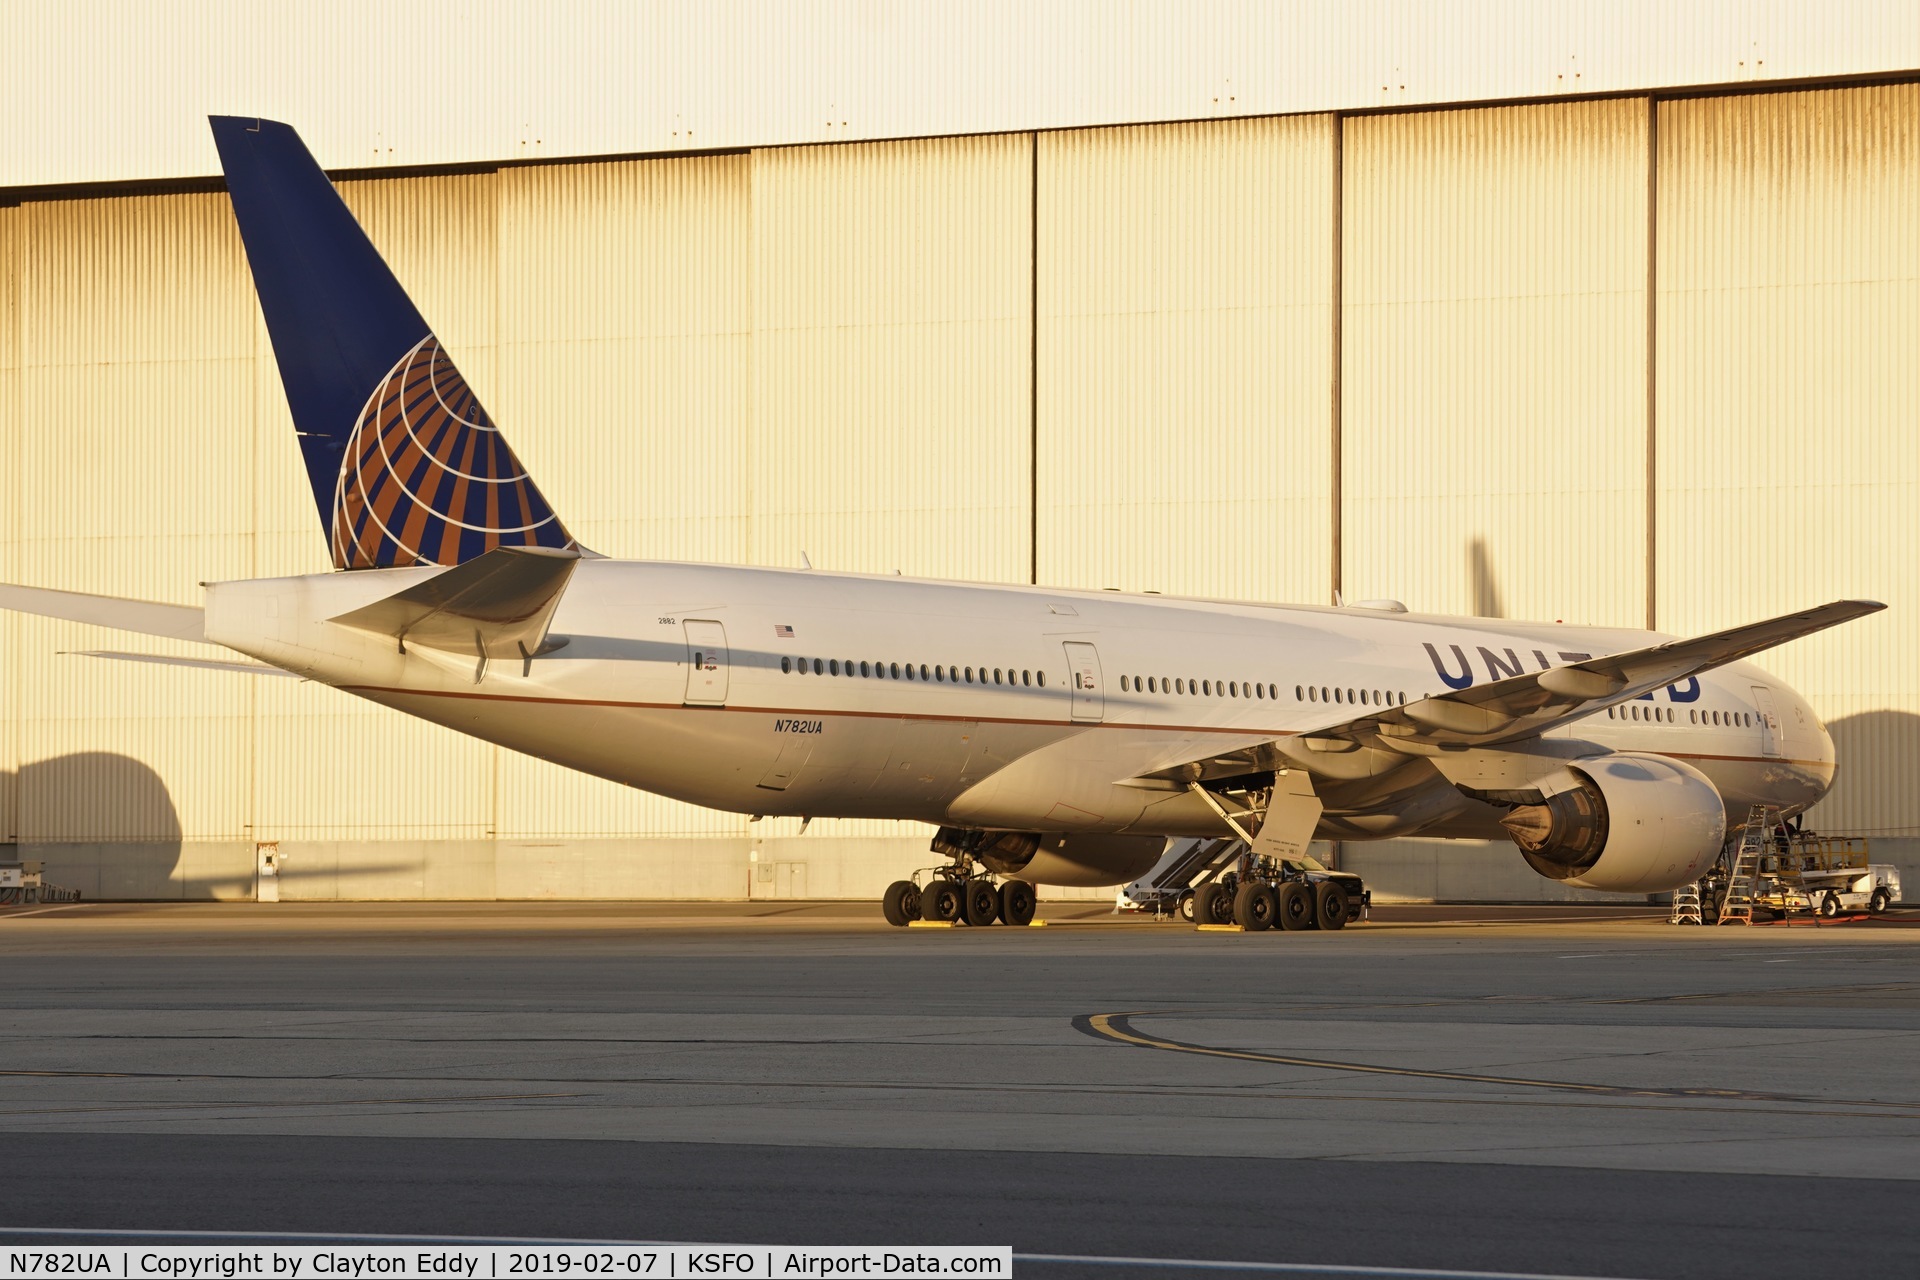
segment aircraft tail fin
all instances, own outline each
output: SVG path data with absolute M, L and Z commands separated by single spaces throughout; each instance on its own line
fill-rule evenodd
M 465 382 L 421 315 L 292 127 L 264 119 L 215 116 L 210 121 L 334 565 L 337 569 L 462 564 L 501 546 L 577 549 L 577 545 Z

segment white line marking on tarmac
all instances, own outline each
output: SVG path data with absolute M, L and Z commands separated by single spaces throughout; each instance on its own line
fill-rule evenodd
M 15 919 L 68 910 L 79 904 L 56 904 L 28 911 L 0 913 L 0 920 L 7 919 Z

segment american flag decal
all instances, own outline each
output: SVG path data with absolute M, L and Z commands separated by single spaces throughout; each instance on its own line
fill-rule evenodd
M 791 638 L 795 635 L 792 627 L 787 625 L 776 625 L 774 629 L 777 638 Z

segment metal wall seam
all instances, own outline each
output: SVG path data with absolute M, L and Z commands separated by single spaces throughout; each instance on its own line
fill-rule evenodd
M 499 417 L 518 445 L 518 423 L 539 422 L 547 433 L 536 454 L 520 453 L 577 537 L 597 551 L 619 557 L 737 563 L 747 560 L 748 501 L 741 460 L 748 446 L 750 161 L 738 155 L 503 170 L 500 262 L 503 388 Z M 743 836 L 746 819 L 655 796 L 509 752 L 499 762 L 500 837 Z
M 1319 602 L 1328 597 L 1329 455 L 1327 375 L 1331 321 L 1330 130 L 1325 116 L 1055 133 L 1039 138 L 1039 581 L 1071 586 Z
M 1920 605 L 1920 563 L 1908 514 L 1920 507 L 1920 449 L 1914 448 L 1915 351 L 1920 349 L 1920 85 L 1660 103 L 1659 568 L 1659 611 L 1669 630 L 1700 632 L 1838 597 L 1863 596 L 1889 603 L 1890 611 L 1761 655 L 1756 663 L 1805 694 L 1838 743 L 1841 765 L 1835 791 L 1814 815 L 1822 827 L 1920 833 L 1920 802 L 1909 782 L 1920 748 L 1920 669 L 1910 617 Z
M 478 839 L 490 835 L 495 748 L 328 689 L 285 681 L 268 681 L 256 691 L 254 837 L 263 840 Z M 357 181 L 340 184 L 340 192 L 489 411 L 497 414 L 500 397 L 495 279 L 499 270 L 497 176 L 477 174 Z M 303 573 L 326 570 L 325 543 L 297 455 L 286 451 L 279 464 L 299 494 L 272 506 L 274 536 Z M 540 430 L 504 420 L 500 427 L 524 462 L 529 456 L 527 436 Z M 236 297 L 253 306 L 250 278 L 232 281 Z M 269 430 L 283 422 L 282 409 L 262 423 Z
M 1343 508 L 1347 597 L 1401 597 L 1415 609 L 1638 626 L 1643 612 L 1644 438 L 1646 112 L 1637 99 L 1350 119 L 1345 146 Z
M 754 501 L 749 559 L 755 563 L 797 567 L 803 551 L 821 568 L 1021 582 L 1028 576 L 1030 162 L 1026 135 L 757 151 L 753 156 L 753 416 L 748 478 Z
M 503 399 L 498 415 L 517 441 L 520 422 L 545 434 L 520 451 L 571 529 L 592 548 L 613 556 L 734 563 L 747 559 L 747 506 L 736 468 L 747 447 L 747 392 L 751 318 L 748 294 L 749 160 L 743 155 L 510 169 L 499 174 L 504 203 L 501 252 Z
M 25 481 L 18 462 L 19 438 L 24 428 L 20 404 L 22 378 L 19 370 L 21 331 L 19 276 L 25 262 L 26 246 L 22 242 L 24 215 L 17 206 L 0 206 L 0 581 L 20 582 L 20 559 L 18 548 L 21 494 Z M 21 676 L 18 614 L 8 611 L 0 619 L 0 687 L 8 710 L 0 727 L 0 844 L 14 842 L 18 828 L 18 781 L 21 723 L 18 713 Z
M 245 572 L 250 512 L 250 299 L 233 288 L 244 268 L 224 199 L 193 195 L 35 204 L 17 212 L 33 248 L 21 274 L 18 469 L 33 482 L 21 486 L 16 568 L 27 583 L 198 604 L 200 582 Z M 185 654 L 199 646 L 129 637 L 45 619 L 23 619 L 18 626 L 22 675 L 12 713 L 21 722 L 19 835 L 27 840 L 177 841 L 239 838 L 248 822 L 244 788 L 248 695 L 238 682 L 209 673 L 64 656 L 61 651 L 105 647 Z

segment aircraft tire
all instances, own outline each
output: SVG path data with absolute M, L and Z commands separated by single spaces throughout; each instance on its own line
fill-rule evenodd
M 883 913 L 888 923 L 896 927 L 904 927 L 919 916 L 919 891 L 912 881 L 895 881 L 888 887 L 882 898 Z
M 1883 914 L 1887 910 L 1891 903 L 1889 891 L 1884 888 L 1878 888 L 1871 895 L 1868 906 L 1869 913 L 1875 915 Z
M 1027 926 L 1034 918 L 1037 906 L 1037 896 L 1033 886 L 1027 882 L 1019 880 L 1008 880 L 999 889 L 1000 917 L 1004 923 L 1014 926 Z
M 1231 923 L 1229 903 L 1223 891 L 1223 886 L 1216 882 L 1208 882 L 1194 891 L 1194 919 L 1197 925 L 1224 924 Z
M 996 923 L 999 917 L 1000 905 L 999 891 L 989 879 L 977 878 L 968 881 L 961 887 L 963 915 L 968 924 L 976 926 L 987 926 Z
M 1350 898 L 1342 885 L 1328 879 L 1315 886 L 1313 899 L 1314 915 L 1320 929 L 1331 931 L 1343 929 L 1347 923 L 1350 909 Z
M 1250 881 L 1241 885 L 1234 898 L 1233 913 L 1235 922 L 1248 932 L 1265 931 L 1273 926 L 1277 910 L 1277 900 L 1271 887 L 1263 883 Z
M 1314 928 L 1313 900 L 1308 887 L 1295 881 L 1280 886 L 1278 893 L 1278 918 L 1282 928 L 1290 932 Z
M 953 881 L 941 877 L 929 881 L 920 893 L 920 919 L 928 921 L 956 921 L 961 915 L 961 896 L 958 888 Z

